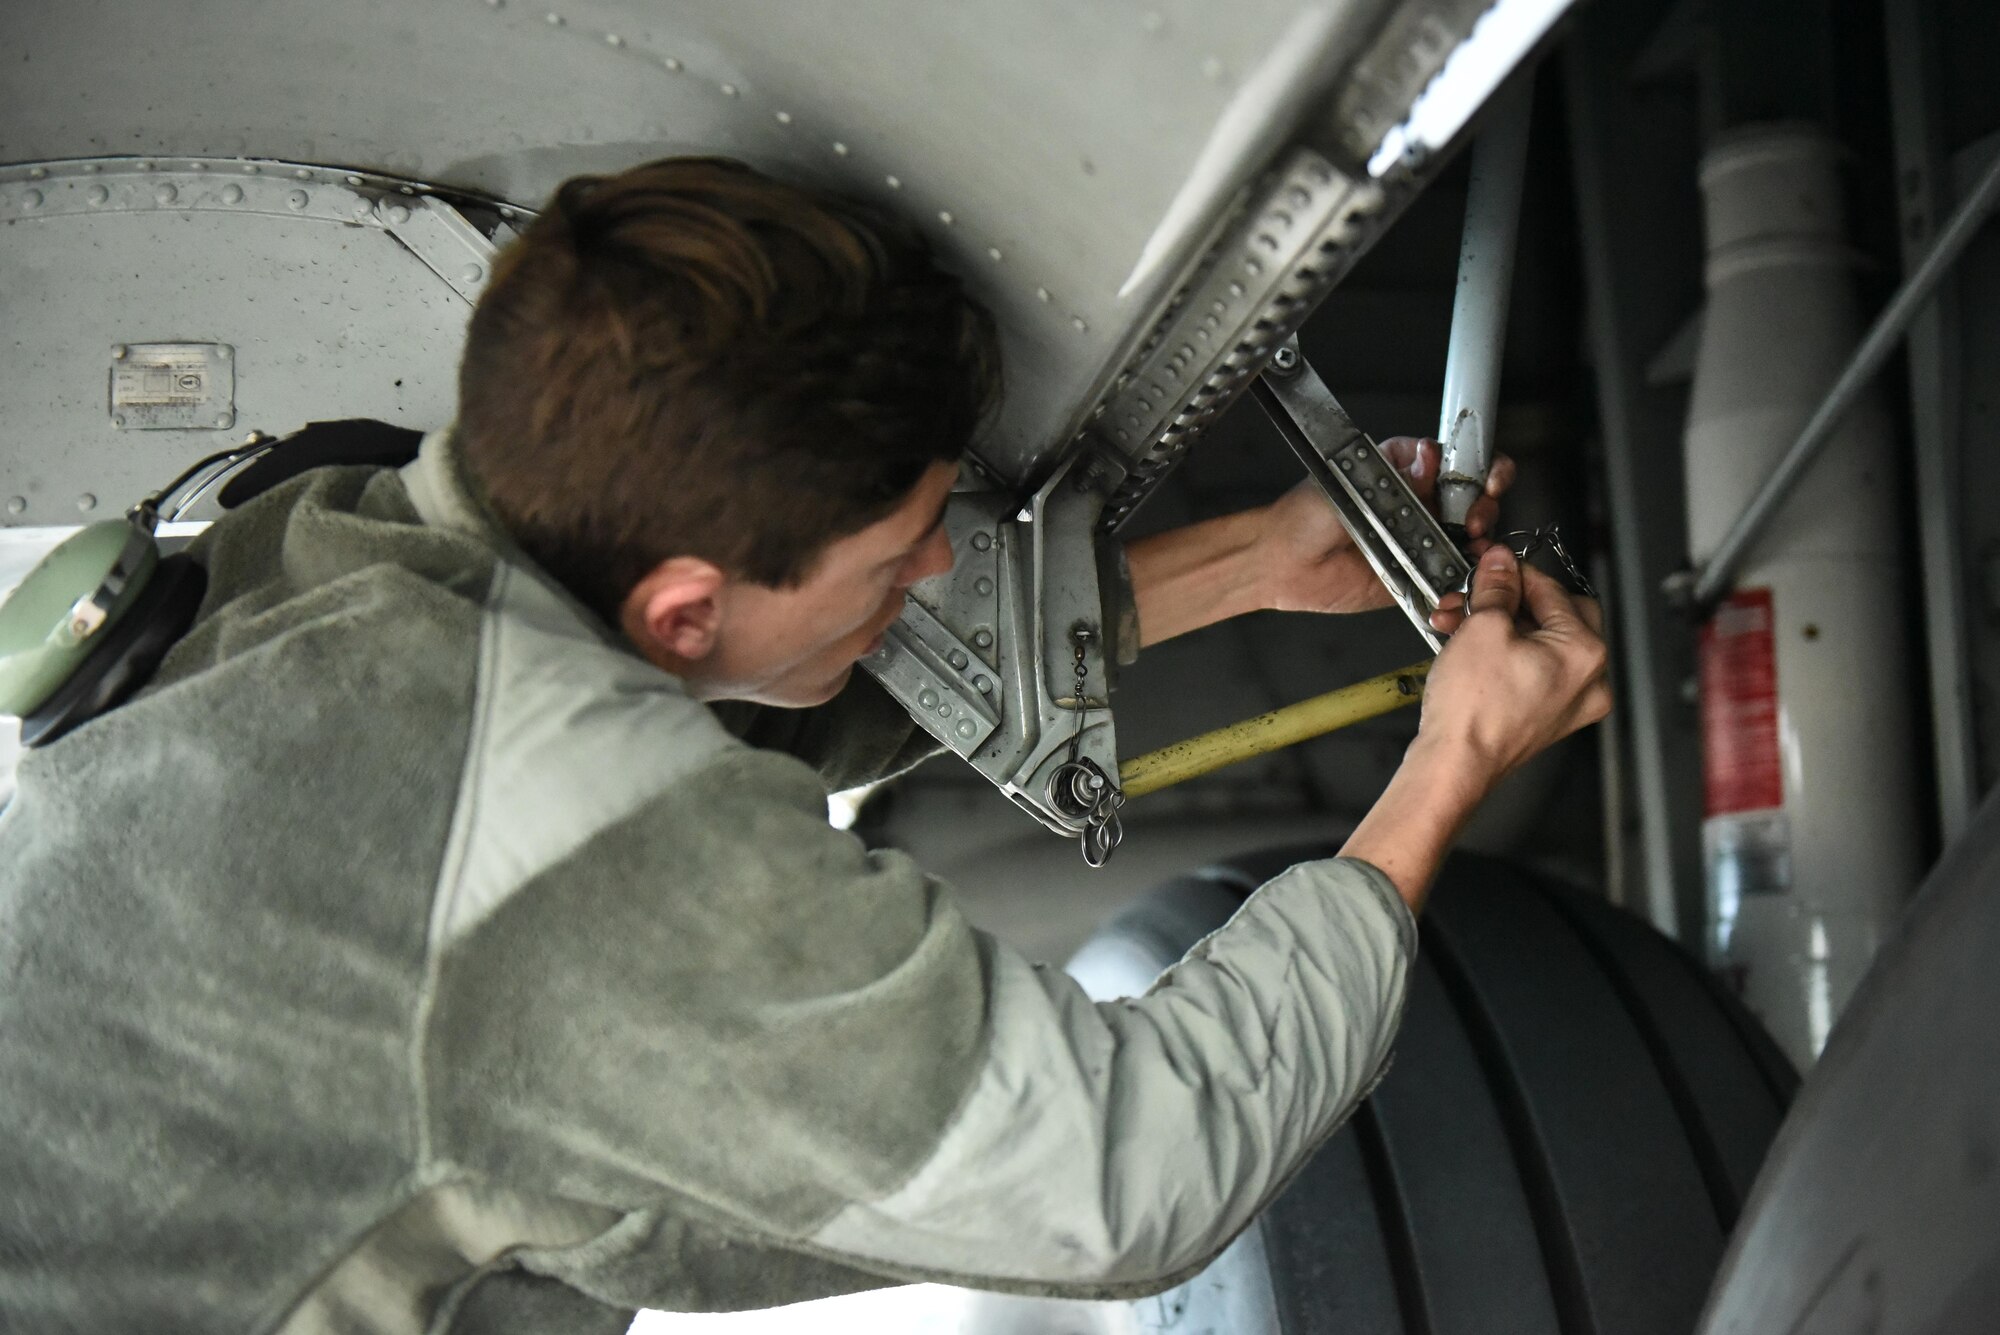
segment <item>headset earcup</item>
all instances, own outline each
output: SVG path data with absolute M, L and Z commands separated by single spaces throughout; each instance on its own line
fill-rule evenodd
M 139 597 L 51 697 L 21 721 L 21 743 L 27 747 L 47 745 L 83 723 L 120 704 L 149 680 L 168 650 L 189 630 L 206 589 L 206 570 L 185 553 L 162 559 Z

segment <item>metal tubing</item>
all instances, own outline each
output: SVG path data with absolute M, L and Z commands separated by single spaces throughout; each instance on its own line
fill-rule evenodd
M 1498 97 L 1473 151 L 1439 428 L 1443 452 L 1439 492 L 1441 514 L 1446 523 L 1463 526 L 1468 512 L 1483 491 L 1491 460 L 1507 316 L 1512 284 L 1531 104 L 1532 78 L 1524 75 Z
M 1935 288 L 2000 203 L 2000 160 L 1996 160 L 1944 227 L 1935 244 L 1886 305 L 1843 370 L 1797 438 L 1734 523 L 1694 583 L 1693 605 L 1705 609 L 1721 596 L 1754 541 L 1887 360 Z
M 1941 846 L 1950 847 L 1967 828 L 1982 796 L 1972 682 L 1973 621 L 1965 559 L 1962 414 L 1964 375 L 1961 297 L 1946 283 L 1913 322 L 1907 336 L 1912 438 L 1928 670 L 1935 799 Z M 1891 110 L 1906 264 L 1918 262 L 1951 193 L 1944 149 L 1939 18 L 1926 6 L 1888 5 L 1883 12 Z
M 1120 766 L 1119 785 L 1127 798 L 1138 797 L 1246 760 L 1418 703 L 1432 663 L 1428 660 L 1188 739 L 1126 761 Z

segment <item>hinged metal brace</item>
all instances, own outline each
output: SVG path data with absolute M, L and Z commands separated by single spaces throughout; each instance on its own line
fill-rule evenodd
M 1429 620 L 1447 594 L 1464 591 L 1473 566 L 1400 473 L 1385 460 L 1373 440 L 1354 423 L 1314 370 L 1292 347 L 1290 356 L 1275 360 L 1251 392 L 1329 500 L 1359 550 L 1432 651 L 1441 650 L 1443 641 Z

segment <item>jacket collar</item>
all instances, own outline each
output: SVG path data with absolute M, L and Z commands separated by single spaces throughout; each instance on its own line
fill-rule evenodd
M 414 507 L 427 525 L 463 533 L 502 553 L 512 562 L 526 562 L 526 558 L 485 504 L 477 498 L 463 472 L 451 425 L 426 433 L 420 444 L 417 457 L 399 471 Z
M 552 592 L 595 638 L 629 653 L 636 653 L 612 627 L 573 596 L 524 552 L 477 494 L 466 475 L 455 442 L 454 427 L 448 426 L 430 432 L 422 439 L 416 459 L 398 470 L 414 509 L 427 526 L 459 533 L 475 540 Z

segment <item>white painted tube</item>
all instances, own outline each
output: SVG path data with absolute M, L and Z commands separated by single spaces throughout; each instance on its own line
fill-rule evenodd
M 1447 524 L 1462 526 L 1473 503 L 1481 496 L 1492 459 L 1506 323 L 1512 288 L 1533 79 L 1524 75 L 1499 96 L 1473 149 L 1438 436 L 1442 449 L 1439 489 L 1440 514 Z
M 1702 633 L 1701 674 L 1707 816 L 1704 825 L 1711 954 L 1796 1062 L 1808 1066 L 1918 880 L 1914 684 L 1918 679 L 1902 613 L 1904 542 L 1895 507 L 1893 432 L 1879 394 L 1870 394 L 1853 412 L 1743 563 L 1734 594 L 1717 608 Z M 1838 145 L 1809 126 L 1766 126 L 1734 134 L 1705 155 L 1701 173 L 1708 235 L 1707 304 L 1688 420 L 1685 455 L 1691 556 L 1704 563 L 1834 382 L 1863 330 L 1844 233 Z

